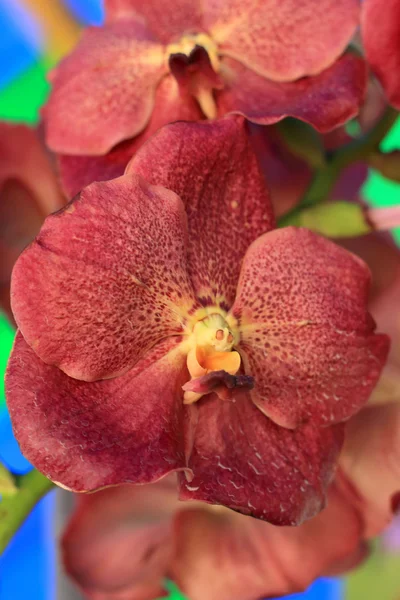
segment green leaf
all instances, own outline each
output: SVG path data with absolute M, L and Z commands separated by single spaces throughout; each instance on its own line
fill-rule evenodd
M 300 227 L 304 227 L 328 237 L 333 238 L 356 237 L 371 232 L 372 228 L 367 219 L 363 208 L 359 205 L 340 201 L 321 204 L 302 210 L 289 219 L 284 218 L 284 225 L 294 225 Z

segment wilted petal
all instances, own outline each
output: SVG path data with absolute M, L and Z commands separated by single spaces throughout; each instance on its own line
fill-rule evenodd
M 374 335 L 374 323 L 366 309 L 369 279 L 368 269 L 362 261 L 333 243 L 304 229 L 286 228 L 264 235 L 250 247 L 244 260 L 238 287 L 238 295 L 231 313 L 239 320 L 242 336 L 238 349 L 241 353 L 247 373 L 255 378 L 255 387 L 251 394 L 258 407 L 277 423 L 285 427 L 295 427 L 309 419 L 324 425 L 347 419 L 365 403 L 377 381 L 387 356 L 389 339 L 384 335 Z
M 347 53 L 330 67 L 314 77 L 303 78 L 297 81 L 283 83 L 275 82 L 258 75 L 235 60 L 228 58 L 223 60 L 222 65 L 225 88 L 216 92 L 218 111 L 222 115 L 232 111 L 243 115 L 253 122 L 265 125 L 269 125 L 289 116 L 305 121 L 321 132 L 326 132 L 344 123 L 356 115 L 364 99 L 367 81 L 367 71 L 365 62 L 361 58 Z
M 108 153 L 103 156 L 85 156 L 63 155 L 59 156 L 59 167 L 62 184 L 67 196 L 71 198 L 85 187 L 94 181 L 104 181 L 121 176 L 124 172 L 128 163 L 141 145 L 160 128 L 165 124 L 179 120 L 196 121 L 202 118 L 201 110 L 193 97 L 180 91 L 174 76 L 165 76 L 157 88 L 154 108 L 148 125 L 140 135 L 120 143 Z
M 395 108 L 400 109 L 400 81 L 399 77 L 400 67 L 400 0 L 386 0 L 383 6 L 379 0 L 364 0 L 362 4 L 362 18 L 361 16 L 363 42 L 367 59 L 384 88 L 389 101 Z
M 141 132 L 149 121 L 154 105 L 156 88 L 167 68 L 162 46 L 154 41 L 140 20 L 132 19 L 111 24 L 101 28 L 87 28 L 78 47 L 56 69 L 52 78 L 53 91 L 44 110 L 47 142 L 51 149 L 59 153 L 85 155 L 103 155 L 118 143 Z
M 349 497 L 363 517 L 366 537 L 373 537 L 380 533 L 392 520 L 394 511 L 398 509 L 397 503 L 400 491 L 400 407 L 399 402 L 385 405 L 371 405 L 360 412 L 357 416 L 350 420 L 347 427 L 345 444 L 340 461 L 342 471 L 349 480 L 351 487 Z
M 66 570 L 86 595 L 96 599 L 119 600 L 154 599 L 160 597 L 163 591 L 163 582 L 172 558 L 173 544 L 171 523 L 173 511 L 177 504 L 176 477 L 171 476 L 151 485 L 139 486 L 118 486 L 80 497 L 78 506 L 63 536 L 63 554 Z
M 340 425 L 321 430 L 310 424 L 292 431 L 277 426 L 254 406 L 248 394 L 242 393 L 230 401 L 222 401 L 214 394 L 187 408 L 185 424 L 188 465 L 195 475 L 192 480 L 180 475 L 181 489 L 180 499 L 195 499 L 214 504 L 221 504 L 240 512 L 280 525 L 296 525 L 318 513 L 324 505 L 326 489 L 332 475 L 332 471 L 342 440 L 343 429 Z
M 304 0 L 300 3 L 295 0 L 278 1 L 274 0 L 248 0 L 245 4 L 240 0 L 206 0 L 203 3 L 205 24 L 209 29 L 212 36 L 218 44 L 221 54 L 234 58 L 258 73 L 275 81 L 290 81 L 308 75 L 315 75 L 331 65 L 347 46 L 358 24 L 359 10 L 358 0 L 310 0 Z
M 181 200 L 172 191 L 149 185 L 139 177 L 130 175 L 109 182 L 95 183 L 84 190 L 81 195 L 64 210 L 48 218 L 35 242 L 21 255 L 14 268 L 12 286 L 12 307 L 18 325 L 27 341 L 43 361 L 59 367 L 72 377 L 89 381 L 115 376 L 128 370 L 156 343 L 167 336 L 182 333 L 182 320 L 186 310 L 192 307 L 191 286 L 186 272 L 187 232 L 186 217 Z
M 151 32 L 161 41 L 165 43 L 173 41 L 188 32 L 197 32 L 203 30 L 202 19 L 202 12 L 201 3 L 193 0 L 176 0 L 170 5 L 166 5 L 158 0 L 105 0 L 106 17 L 108 21 L 132 17 L 133 15 L 137 15 L 142 18 Z
M 158 344 L 133 370 L 116 379 L 91 383 L 81 382 L 65 375 L 60 369 L 46 365 L 35 354 L 18 333 L 9 363 L 6 379 L 6 396 L 15 434 L 23 452 L 30 462 L 52 480 L 74 491 L 87 491 L 124 483 L 146 483 L 154 481 L 173 471 L 184 467 L 183 439 L 182 435 L 183 421 L 182 403 L 179 399 L 180 390 L 187 377 L 185 358 L 180 351 L 175 338 Z
M 154 184 L 162 185 L 176 192 L 182 199 L 186 207 L 190 242 L 188 259 L 191 278 L 197 294 L 204 304 L 221 304 L 225 309 L 233 302 L 242 259 L 249 244 L 260 235 L 273 227 L 274 221 L 270 199 L 249 138 L 245 121 L 239 117 L 232 117 L 212 122 L 196 123 L 178 123 L 163 128 L 136 155 L 126 171 L 138 173 Z
M 298 527 L 277 527 L 237 514 L 226 511 L 197 510 L 185 510 L 178 514 L 175 521 L 176 553 L 172 565 L 171 574 L 187 597 L 194 600 L 255 600 L 266 597 L 276 597 L 303 590 L 319 576 L 330 570 L 357 551 L 361 535 L 361 523 L 355 510 L 344 501 L 337 489 L 331 487 L 327 508 L 316 517 Z

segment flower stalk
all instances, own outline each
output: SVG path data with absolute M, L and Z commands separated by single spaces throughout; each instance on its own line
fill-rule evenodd
M 16 491 L 12 494 L 3 494 L 0 501 L 0 554 L 2 554 L 10 541 L 36 504 L 50 491 L 54 484 L 38 471 L 35 469 L 24 475 L 15 477 Z
M 292 210 L 280 219 L 279 226 L 283 227 L 292 223 L 294 218 L 301 213 L 303 209 L 314 205 L 327 199 L 335 184 L 341 172 L 352 164 L 359 161 L 367 159 L 370 154 L 376 151 L 380 143 L 390 130 L 397 119 L 398 111 L 389 106 L 378 122 L 366 133 L 360 137 L 353 140 L 344 146 L 332 152 L 327 155 L 326 163 L 316 170 L 313 178 L 309 186 L 299 204 Z

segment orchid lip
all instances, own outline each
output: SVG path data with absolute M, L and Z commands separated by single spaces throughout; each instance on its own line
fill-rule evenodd
M 235 343 L 238 339 L 238 335 L 234 328 L 229 326 L 223 315 L 217 312 L 212 312 L 202 319 L 196 321 L 188 341 L 187 367 L 192 380 L 202 377 L 214 371 L 218 371 L 222 370 L 234 376 L 239 371 L 241 364 L 241 358 L 239 353 L 233 349 Z M 197 393 L 189 390 L 185 390 L 184 395 L 184 404 L 190 404 L 200 399 L 205 393 Z

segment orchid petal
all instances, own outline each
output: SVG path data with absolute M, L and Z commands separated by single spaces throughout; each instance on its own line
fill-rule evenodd
M 69 198 L 71 198 L 88 185 L 94 181 L 104 181 L 121 176 L 130 160 L 143 143 L 165 124 L 179 120 L 195 121 L 202 119 L 202 113 L 196 101 L 192 96 L 183 94 L 173 76 L 165 76 L 156 90 L 155 105 L 149 123 L 142 133 L 134 138 L 124 141 L 103 156 L 85 156 L 63 155 L 59 156 L 59 167 L 62 184 Z
M 356 512 L 342 497 L 336 487 L 331 487 L 329 496 L 328 507 L 317 516 L 298 527 L 277 527 L 233 512 L 195 509 L 180 511 L 175 520 L 176 550 L 171 571 L 172 576 L 187 597 L 194 600 L 253 600 L 257 598 L 278 597 L 305 590 L 317 577 L 338 566 L 350 556 L 357 552 L 361 535 L 361 524 Z
M 53 90 L 44 111 L 47 143 L 54 152 L 83 155 L 103 155 L 122 140 L 133 137 L 142 131 L 149 121 L 154 105 L 156 87 L 167 70 L 163 47 L 154 41 L 139 20 L 130 20 L 111 24 L 102 28 L 87 28 L 78 47 L 56 69 L 52 78 Z
M 242 391 L 238 397 L 223 402 L 214 394 L 203 398 L 198 404 L 189 406 L 185 422 L 187 463 L 195 476 L 189 480 L 180 476 L 182 500 L 199 500 L 213 504 L 220 504 L 242 513 L 280 525 L 297 525 L 318 513 L 324 505 L 326 488 L 331 478 L 334 465 L 342 440 L 343 429 L 341 425 L 319 430 L 311 423 L 294 431 L 287 430 L 277 426 L 254 406 L 248 394 Z
M 285 228 L 262 236 L 249 248 L 243 263 L 236 301 L 232 309 L 232 316 L 239 321 L 242 335 L 238 349 L 242 355 L 246 372 L 255 378 L 255 387 L 251 394 L 256 405 L 280 426 L 292 428 L 307 420 L 326 425 L 347 419 L 367 401 L 379 377 L 388 353 L 388 336 L 374 334 L 374 323 L 366 309 L 369 279 L 368 269 L 362 261 L 333 243 L 305 229 Z
M 186 217 L 182 203 L 174 192 L 150 185 L 139 177 L 131 175 L 108 182 L 92 184 L 64 210 L 48 218 L 35 242 L 21 255 L 14 268 L 12 284 L 12 307 L 18 325 L 27 341 L 44 362 L 57 366 L 72 377 L 89 381 L 117 376 L 132 367 L 156 343 L 169 335 L 182 334 L 185 312 L 194 306 L 191 286 L 185 269 L 187 245 Z
M 128 167 L 127 172 L 138 173 L 152 183 L 164 186 L 174 191 L 181 197 L 187 212 L 190 243 L 188 258 L 190 275 L 197 295 L 205 305 L 219 304 L 226 310 L 234 299 L 241 261 L 250 243 L 263 233 L 270 230 L 274 224 L 271 204 L 264 180 L 258 166 L 256 156 L 250 142 L 245 121 L 240 117 L 231 117 L 212 122 L 196 123 L 177 123 L 163 128 L 137 153 Z
M 69 378 L 59 369 L 45 364 L 39 359 L 18 332 L 8 367 L 6 379 L 6 396 L 15 434 L 23 452 L 29 461 L 53 481 L 73 491 L 82 492 L 125 483 L 146 483 L 154 481 L 177 469 L 185 468 L 182 431 L 183 425 L 183 409 L 177 395 L 187 376 L 185 357 L 181 352 L 176 339 L 164 340 L 150 352 L 134 369 L 117 379 L 88 383 Z
M 247 0 L 245 6 L 241 0 L 204 0 L 204 21 L 219 48 L 221 54 L 232 57 L 261 75 L 277 81 L 291 81 L 307 75 L 315 75 L 331 65 L 340 55 L 349 43 L 358 24 L 359 14 L 359 0 L 349 0 L 304 0 L 300 3 L 295 0 L 278 1 L 274 0 Z
M 158 0 L 110 0 L 105 0 L 106 17 L 108 21 L 127 18 L 134 16 L 138 16 L 142 18 L 151 32 L 154 34 L 157 39 L 165 43 L 169 42 L 189 31 L 203 31 L 201 3 L 190 0 L 174 0 L 173 5 L 166 6 Z
M 359 511 L 363 518 L 366 538 L 377 536 L 390 522 L 397 507 L 395 499 L 399 497 L 400 489 L 400 408 L 399 402 L 385 405 L 373 405 L 366 408 L 350 421 L 347 428 L 345 444 L 340 460 L 341 471 L 349 481 L 349 497 Z
M 172 558 L 173 551 L 172 528 L 172 513 L 177 504 L 176 477 L 170 476 L 156 483 L 145 486 L 118 486 L 80 497 L 77 508 L 63 536 L 63 550 L 64 564 L 69 575 L 77 582 L 84 593 L 89 597 L 136 600 L 140 598 L 152 600 L 161 596 L 163 591 L 163 581 Z
M 364 0 L 362 4 L 361 22 L 363 42 L 367 59 L 372 69 L 380 81 L 391 104 L 400 110 L 400 83 L 399 79 L 400 65 L 400 0 L 386 0 L 384 7 L 379 0 Z
M 44 219 L 47 214 L 60 208 L 65 203 L 58 187 L 56 176 L 51 167 L 50 161 L 43 147 L 40 142 L 36 131 L 24 125 L 15 125 L 4 123 L 0 123 L 0 283 L 0 305 L 12 320 L 10 305 L 10 283 L 12 268 L 19 254 L 38 232 Z
M 332 130 L 357 115 L 364 99 L 367 82 L 367 71 L 365 62 L 360 58 L 351 54 L 347 54 L 337 60 L 333 65 L 316 76 L 285 83 L 278 83 L 258 75 L 235 60 L 227 58 L 222 61 L 222 76 L 225 81 L 225 88 L 216 92 L 218 115 L 234 112 L 246 116 L 250 121 L 264 125 L 270 125 L 290 116 L 305 121 L 322 133 Z

